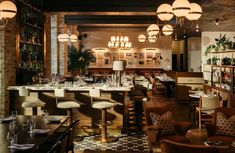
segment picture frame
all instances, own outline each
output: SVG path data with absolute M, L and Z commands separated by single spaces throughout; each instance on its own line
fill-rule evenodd
M 104 52 L 104 58 L 110 58 L 111 55 L 110 52 Z
M 98 59 L 103 59 L 103 52 L 98 52 Z
M 140 60 L 142 61 L 139 61 L 139 65 L 144 65 L 145 61 L 144 63 L 144 60 Z
M 139 55 L 139 59 L 144 59 L 145 57 L 144 58 L 145 54 L 144 52 L 140 52 Z
M 153 57 L 153 52 L 147 52 L 146 55 L 147 60 L 148 59 L 152 59 Z
M 126 56 L 125 54 L 126 58 L 131 58 L 132 56 L 132 52 L 126 52 Z
M 124 52 L 120 52 L 119 54 L 119 58 L 122 59 L 124 59 Z

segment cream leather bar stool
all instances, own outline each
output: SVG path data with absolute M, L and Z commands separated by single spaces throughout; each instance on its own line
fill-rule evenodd
M 32 108 L 32 115 L 36 115 L 38 114 L 37 109 L 39 107 L 44 107 L 45 105 L 45 103 L 38 99 L 34 99 L 32 100 L 27 100 L 22 103 L 22 107 L 25 108 Z M 24 97 L 26 97 L 30 95 L 30 93 L 29 89 L 24 88 L 26 87 L 23 87 L 19 88 L 19 96 Z
M 67 110 L 67 113 L 69 117 L 69 123 L 71 124 L 73 120 L 73 114 L 72 109 L 75 108 L 79 108 L 80 106 L 80 104 L 74 99 L 72 99 L 66 98 L 66 93 L 65 89 L 54 89 L 54 94 L 56 97 L 56 104 L 58 108 L 65 109 Z
M 100 89 L 90 89 L 89 94 L 91 98 L 91 105 L 93 108 L 102 110 L 102 119 L 101 123 L 102 131 L 101 136 L 93 138 L 95 139 L 95 140 L 108 143 L 111 142 L 116 141 L 117 139 L 117 138 L 109 136 L 107 136 L 107 109 L 114 107 L 114 104 L 108 101 L 94 101 L 94 98 L 99 98 L 101 97 L 101 93 Z

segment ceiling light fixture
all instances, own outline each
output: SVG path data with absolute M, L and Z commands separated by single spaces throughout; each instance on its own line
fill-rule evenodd
M 132 47 L 132 43 L 130 42 L 129 41 L 129 37 L 127 36 L 111 36 L 110 41 L 108 43 L 108 47 L 111 48 L 130 48 Z
M 17 12 L 17 8 L 15 4 L 13 2 L 9 1 L 2 1 L 0 4 L 0 27 L 2 28 L 6 26 L 8 22 L 8 19 L 11 18 L 15 17 L 15 16 Z
M 174 14 L 176 18 L 176 22 L 175 26 L 179 24 L 181 26 L 179 27 L 183 27 L 185 24 L 184 22 L 185 18 L 189 20 L 190 21 L 194 21 L 198 20 L 201 16 L 202 14 L 202 10 L 201 6 L 196 3 L 191 3 L 187 0 L 175 0 L 172 5 L 172 6 L 168 4 L 163 4 L 158 7 L 157 11 L 157 15 L 160 20 L 165 22 L 169 21 L 173 18 Z
M 145 42 L 146 40 L 146 36 L 144 34 L 140 34 L 138 37 L 138 41 L 141 42 Z

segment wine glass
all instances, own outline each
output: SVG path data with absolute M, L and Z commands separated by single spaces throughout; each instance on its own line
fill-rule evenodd
M 14 111 L 11 112 L 11 115 L 15 120 L 18 114 L 18 112 L 14 110 Z
M 27 125 L 29 129 L 29 133 L 31 133 L 32 134 L 34 129 L 36 125 L 36 124 L 32 119 L 28 119 L 30 120 L 27 120 Z
M 47 121 L 48 116 L 49 114 L 47 110 L 45 109 L 42 110 L 42 115 L 45 121 Z
M 15 143 L 15 134 L 9 131 L 7 133 L 7 140 L 10 144 L 12 147 Z

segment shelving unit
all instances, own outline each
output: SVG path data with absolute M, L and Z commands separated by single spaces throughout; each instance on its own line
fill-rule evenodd
M 25 72 L 29 72 L 33 75 L 39 72 L 43 72 L 44 66 L 44 57 L 43 38 L 44 26 L 43 28 L 44 23 L 43 6 L 43 1 L 41 0 L 20 0 L 17 2 L 18 14 L 17 19 L 19 24 L 18 35 L 16 45 L 17 43 L 17 75 L 20 76 L 25 74 L 21 74 L 19 73 Z M 22 78 L 20 78 L 16 80 L 18 84 L 23 83 L 28 83 L 32 80 L 25 80 Z
M 234 55 L 233 55 L 235 50 L 230 49 L 229 51 L 227 48 L 227 50 L 215 52 L 212 52 L 208 53 L 207 58 L 207 64 L 204 64 L 203 69 L 204 86 L 205 85 L 206 85 L 221 91 L 229 93 L 235 93 L 235 76 L 234 78 L 235 71 L 234 60 Z M 224 60 L 226 58 L 229 60 Z

